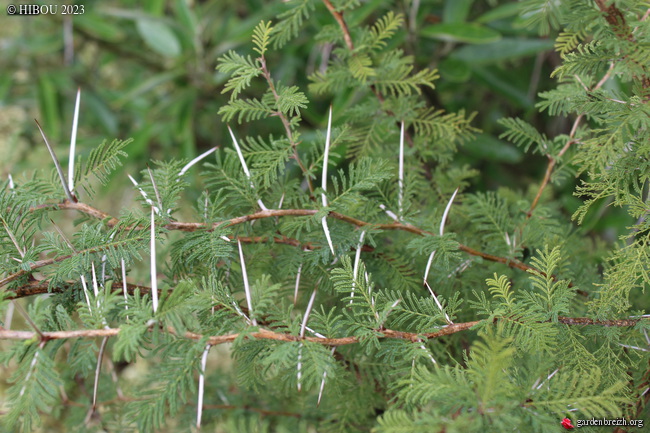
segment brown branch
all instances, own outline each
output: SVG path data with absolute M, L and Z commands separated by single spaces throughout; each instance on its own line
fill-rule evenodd
M 69 289 L 76 282 L 65 282 L 55 287 L 49 288 L 50 280 L 33 280 L 26 284 L 16 288 L 9 290 L 12 298 L 15 299 L 47 293 L 62 293 Z M 127 284 L 127 292 L 132 296 L 136 290 L 140 290 L 140 294 L 150 294 L 151 288 L 149 287 L 128 283 Z M 122 291 L 122 281 L 119 280 L 114 282 L 112 286 L 115 291 Z
M 244 410 L 253 412 L 257 412 L 263 416 L 283 416 L 290 417 L 301 418 L 304 416 L 299 413 L 276 411 L 267 410 L 250 406 L 221 405 L 213 404 L 204 404 L 203 407 L 204 409 L 233 410 Z
M 88 253 L 90 254 L 102 251 L 109 247 L 107 245 L 103 245 L 78 251 L 73 254 L 64 255 L 53 258 L 40 260 L 30 264 L 30 269 L 27 271 L 22 269 L 0 280 L 0 288 L 24 275 L 37 269 L 57 263 L 71 258 L 79 254 Z M 117 241 L 110 243 L 114 245 L 123 241 Z
M 322 0 L 325 5 L 338 24 L 343 34 L 345 43 L 348 49 L 354 57 L 354 46 L 349 29 L 342 13 L 337 10 L 329 0 Z M 383 103 L 385 99 L 381 92 L 377 89 L 375 85 L 371 85 L 370 88 L 380 102 Z M 406 131 L 405 138 L 411 148 L 414 144 L 410 133 Z M 395 116 L 391 110 L 385 110 L 386 113 L 391 116 Z
M 342 13 L 338 12 L 329 0 L 322 0 L 325 5 L 337 22 L 343 34 L 344 40 L 348 49 L 351 51 L 354 51 L 354 45 L 347 24 L 344 19 Z
M 567 152 L 571 145 L 576 142 L 574 138 L 580 123 L 584 116 L 584 114 L 579 114 L 575 120 L 570 131 L 569 138 L 564 146 L 560 151 L 556 158 L 548 155 L 549 162 L 544 177 L 536 195 L 527 213 L 527 217 L 530 218 L 538 203 L 544 190 L 549 182 L 557 161 Z M 588 89 L 584 89 L 588 92 L 592 92 L 601 88 L 609 78 L 614 67 L 614 63 L 612 62 L 608 70 L 598 83 L 590 90 Z
M 285 132 L 292 148 L 293 152 L 293 158 L 298 164 L 305 177 L 311 196 L 313 196 L 314 188 L 307 170 L 301 160 L 297 150 L 297 147 L 299 143 L 294 140 L 293 134 L 290 123 L 286 116 L 279 108 L 275 113 L 281 120 L 285 130 Z M 280 98 L 277 92 L 271 76 L 266 64 L 266 60 L 263 54 L 257 59 L 260 60 L 262 72 L 273 95 L 277 105 Z
M 624 16 L 620 9 L 618 9 L 614 3 L 608 6 L 606 5 L 605 0 L 596 0 L 599 10 L 604 13 L 604 17 L 618 38 L 634 41 L 634 38 L 631 30 L 627 24 Z
M 272 340 L 289 342 L 306 341 L 331 346 L 339 346 L 359 343 L 359 338 L 353 336 L 336 338 L 318 337 L 301 337 L 297 335 L 282 333 L 261 328 L 256 332 L 249 333 L 245 337 L 261 340 Z M 409 340 L 415 342 L 422 338 L 431 339 L 450 335 L 470 329 L 481 322 L 479 321 L 472 321 L 449 325 L 437 331 L 433 332 L 420 334 L 386 329 L 378 331 L 377 338 L 382 338 Z M 121 328 L 106 328 L 104 329 L 93 329 L 66 331 L 43 332 L 42 341 L 59 339 L 80 338 L 114 337 L 119 334 Z M 577 318 L 561 317 L 557 318 L 559 323 L 574 326 L 585 326 L 589 325 L 611 327 L 634 327 L 642 319 L 602 320 L 597 320 L 583 317 Z M 21 331 L 0 329 L 0 340 L 30 340 L 38 338 L 38 333 L 29 331 Z M 206 343 L 212 345 L 217 345 L 232 342 L 239 338 L 241 334 L 230 334 L 226 335 L 208 337 Z M 201 340 L 206 336 L 188 331 L 181 336 L 193 340 Z M 177 335 L 173 328 L 166 329 L 170 334 Z
M 628 41 L 634 44 L 637 42 L 634 36 L 635 29 L 631 29 L 627 22 L 623 13 L 613 1 L 608 7 L 605 0 L 596 0 L 596 4 L 614 33 L 619 39 Z M 624 60 L 629 61 L 635 64 L 643 70 L 643 76 L 639 77 L 637 76 L 633 77 L 641 82 L 643 89 L 647 91 L 650 87 L 650 78 L 648 75 L 648 64 L 642 64 L 626 55 L 622 56 Z M 641 19 L 642 21 L 646 19 L 648 15 L 648 10 Z M 648 95 L 645 95 L 646 103 Z
M 320 212 L 315 209 L 268 209 L 218 222 L 212 224 L 179 222 L 173 221 L 163 226 L 168 230 L 193 231 L 214 229 L 221 226 L 228 227 L 260 219 L 284 216 L 312 216 Z M 389 223 L 372 223 L 336 212 L 330 211 L 327 216 L 360 227 L 370 227 L 382 230 L 400 230 L 423 236 L 436 236 L 433 232 L 422 229 L 408 223 L 393 222 Z M 99 219 L 105 220 L 107 225 L 112 227 L 119 223 L 119 219 L 93 207 L 83 203 L 66 200 L 58 204 L 42 204 L 29 210 L 52 209 L 56 210 L 65 209 L 70 209 L 78 211 Z M 476 250 L 460 243 L 458 249 L 468 254 L 480 257 L 486 260 L 504 264 L 512 268 L 528 271 L 538 271 L 545 277 L 546 274 L 517 260 L 493 255 Z M 318 248 L 310 244 L 303 245 L 297 240 L 284 237 L 274 238 L 274 242 L 314 249 Z M 32 263 L 31 270 L 59 262 L 73 256 L 69 255 Z M 0 280 L 0 288 L 28 272 L 22 270 Z M 96 252 L 102 249 L 89 249 L 81 252 Z M 253 242 L 267 238 L 248 238 Z M 588 295 L 583 291 L 578 291 L 582 295 Z M 570 287 L 574 287 L 571 282 Z

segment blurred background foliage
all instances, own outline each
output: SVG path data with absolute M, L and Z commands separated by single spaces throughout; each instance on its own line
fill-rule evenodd
M 262 20 L 272 20 L 300 1 L 227 0 L 211 1 L 176 0 L 113 1 L 85 2 L 84 15 L 4 17 L 0 32 L 0 145 L 0 176 L 16 176 L 36 168 L 51 169 L 51 162 L 33 121 L 37 117 L 60 153 L 60 159 L 66 160 L 76 90 L 83 89 L 77 151 L 83 156 L 103 140 L 134 138 L 127 150 L 129 157 L 125 171 L 119 172 L 107 194 L 106 211 L 115 212 L 125 204 L 123 192 L 128 182 L 126 174 L 140 171 L 150 159 L 191 158 L 214 146 L 231 143 L 225 125 L 216 113 L 229 99 L 221 93 L 227 77 L 215 70 L 218 58 L 233 48 L 242 54 L 252 53 L 250 41 L 252 30 Z M 558 29 L 543 26 L 536 30 L 526 17 L 525 2 L 490 0 L 350 0 L 333 2 L 341 6 L 357 4 L 344 12 L 353 34 L 355 27 L 373 22 L 390 10 L 404 14 L 406 24 L 389 43 L 400 46 L 415 59 L 416 71 L 426 67 L 439 69 L 440 77 L 435 90 L 423 89 L 428 104 L 449 111 L 477 112 L 472 125 L 481 130 L 476 139 L 462 146 L 453 164 L 472 166 L 479 174 L 472 180 L 474 190 L 488 190 L 503 186 L 518 190 L 534 190 L 543 177 L 547 161 L 542 156 L 524 155 L 521 150 L 497 137 L 501 131 L 496 119 L 518 115 L 551 137 L 569 131 L 571 119 L 548 117 L 535 109 L 536 94 L 556 86 L 550 75 L 561 59 L 553 48 Z M 332 16 L 321 1 L 311 3 L 317 10 L 301 28 L 296 39 L 267 55 L 275 79 L 308 92 L 308 76 L 326 66 L 333 46 L 321 43 L 315 36 L 328 26 L 337 29 Z M 628 224 L 622 212 L 603 203 L 592 211 L 582 227 L 604 234 L 611 240 Z M 323 128 L 329 100 L 307 93 L 311 100 L 309 109 L 302 111 L 306 127 Z M 579 204 L 573 193 L 577 179 L 568 174 L 553 192 L 569 218 Z M 282 134 L 282 123 L 272 120 L 234 126 L 240 135 Z M 333 105 L 350 104 L 353 96 L 341 91 Z M 258 97 L 264 89 L 261 81 L 246 91 Z M 195 198 L 200 194 L 201 185 L 195 177 Z M 614 78 L 608 85 L 621 86 Z

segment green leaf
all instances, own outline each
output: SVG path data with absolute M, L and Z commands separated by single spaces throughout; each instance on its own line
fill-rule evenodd
M 250 56 L 245 57 L 231 50 L 219 58 L 217 69 L 220 72 L 232 75 L 224 87 L 221 93 L 232 91 L 230 102 L 234 101 L 240 93 L 250 85 L 251 80 L 261 74 L 261 70 L 256 64 Z
M 517 16 L 521 8 L 519 2 L 513 2 L 500 5 L 495 8 L 491 9 L 487 12 L 476 19 L 475 22 L 482 23 L 486 23 L 494 21 L 512 17 Z
M 527 109 L 532 107 L 533 101 L 528 96 L 525 89 L 518 87 L 513 81 L 509 79 L 508 73 L 498 68 L 486 66 L 482 67 L 472 67 L 472 73 L 479 83 L 484 85 L 494 92 L 504 96 L 519 106 Z
M 475 0 L 446 0 L 444 8 L 442 17 L 443 23 L 462 23 L 466 21 L 468 16 L 471 9 L 472 4 Z
M 197 19 L 196 15 L 190 6 L 189 2 L 186 0 L 176 0 L 175 4 L 175 8 L 178 19 L 185 29 L 188 36 L 194 37 L 196 33 L 197 27 Z
M 125 39 L 125 33 L 123 29 L 102 15 L 88 13 L 88 14 L 75 15 L 74 26 L 89 34 L 102 40 L 113 43 L 117 43 Z
M 263 57 L 268 47 L 269 41 L 273 28 L 270 21 L 266 23 L 262 20 L 254 30 L 252 39 L 255 46 L 253 49 Z
M 368 77 L 376 76 L 376 71 L 372 68 L 372 61 L 367 55 L 363 54 L 359 54 L 352 57 L 348 60 L 348 66 L 353 76 L 361 81 L 365 83 Z
M 444 23 L 440 24 L 436 24 L 423 28 L 420 33 L 423 36 L 446 41 L 463 43 L 480 44 L 492 43 L 501 39 L 501 34 L 495 30 L 483 26 L 475 23 Z
M 506 60 L 511 60 L 534 55 L 541 52 L 553 49 L 554 45 L 554 41 L 549 39 L 504 38 L 495 42 L 479 46 L 468 45 L 460 48 L 453 53 L 451 57 L 465 61 L 474 65 L 481 65 L 494 63 Z
M 440 63 L 439 68 L 440 73 L 443 78 L 449 81 L 454 82 L 460 83 L 465 82 L 469 80 L 471 76 L 471 70 L 468 64 L 464 61 L 452 58 L 446 58 Z
M 486 160 L 498 162 L 503 162 L 513 164 L 520 162 L 523 158 L 524 153 L 517 148 L 501 140 L 495 138 L 491 135 L 485 134 L 477 134 L 475 139 L 466 143 L 463 147 L 463 150 L 471 155 L 478 160 Z
M 38 95 L 41 120 L 46 134 L 49 140 L 54 142 L 58 141 L 61 135 L 59 105 L 57 91 L 50 77 L 46 75 L 40 75 L 38 82 Z M 43 145 L 41 140 L 41 145 Z
M 167 24 L 160 21 L 156 21 L 149 19 L 138 19 L 136 25 L 137 29 L 147 46 L 148 46 L 156 52 L 161 55 L 172 58 L 177 57 L 181 52 L 181 46 L 176 36 Z

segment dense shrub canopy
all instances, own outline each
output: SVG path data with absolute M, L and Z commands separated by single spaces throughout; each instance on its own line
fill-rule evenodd
M 318 0 L 206 2 L 152 0 L 136 6 L 127 1 L 85 5 L 84 14 L 8 18 L 2 64 L 10 73 L 0 79 L 3 180 L 0 190 L 0 345 L 4 371 L 1 431 L 187 431 L 194 428 L 213 431 L 546 432 L 589 418 L 643 419 L 649 394 L 647 317 L 649 283 L 650 9 L 643 1 L 403 1 Z

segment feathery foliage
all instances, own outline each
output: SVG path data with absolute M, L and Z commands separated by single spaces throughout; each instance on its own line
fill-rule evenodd
M 128 191 L 140 203 L 110 215 L 99 209 L 97 194 L 66 198 L 55 172 L 19 178 L 0 184 L 0 358 L 8 372 L 0 432 L 47 430 L 56 418 L 72 431 L 192 431 L 453 432 L 554 431 L 563 418 L 641 418 L 647 401 L 649 352 L 646 290 L 650 289 L 650 229 L 648 199 L 650 179 L 650 22 L 645 1 L 530 0 L 502 4 L 477 18 L 466 2 L 445 2 L 444 7 L 411 1 L 403 14 L 387 9 L 385 2 L 290 0 L 261 11 L 236 40 L 215 44 L 211 80 L 228 99 L 201 128 L 224 132 L 229 121 L 232 129 L 211 139 L 202 170 L 190 169 L 200 159 L 160 161 L 138 168 L 137 185 Z M 115 139 L 76 157 L 76 180 L 91 194 L 98 183 L 105 189 L 125 158 L 130 140 Z M 520 50 L 539 55 L 532 74 L 540 74 L 546 57 L 536 46 L 551 47 L 543 40 L 510 40 L 507 33 L 554 35 L 557 87 L 542 91 L 533 105 L 537 78 L 500 76 L 494 62 L 521 63 Z M 192 12 L 199 4 L 174 3 L 185 23 L 172 31 L 162 19 L 142 25 L 140 16 L 110 11 L 149 30 L 145 39 L 174 58 L 166 43 L 192 26 L 177 49 L 200 51 L 204 20 Z M 494 88 L 526 103 L 525 119 L 505 109 L 476 113 L 453 95 L 467 75 L 495 84 Z M 475 164 L 478 152 L 512 166 L 510 187 L 501 185 L 502 174 L 482 173 Z M 593 226 L 606 226 L 612 215 L 624 219 L 602 239 L 594 235 Z M 522 96 L 509 81 L 530 81 L 530 96 Z M 192 98 L 177 115 L 194 123 Z M 561 117 L 543 132 L 538 127 L 545 115 Z M 477 127 L 501 127 L 500 140 Z M 307 53 L 304 71 L 289 61 Z M 136 96 L 160 84 L 144 81 Z M 421 47 L 437 52 L 423 60 Z M 444 23 L 428 23 L 439 11 Z M 93 33 L 82 19 L 79 31 Z M 534 163 L 519 166 L 524 156 Z

